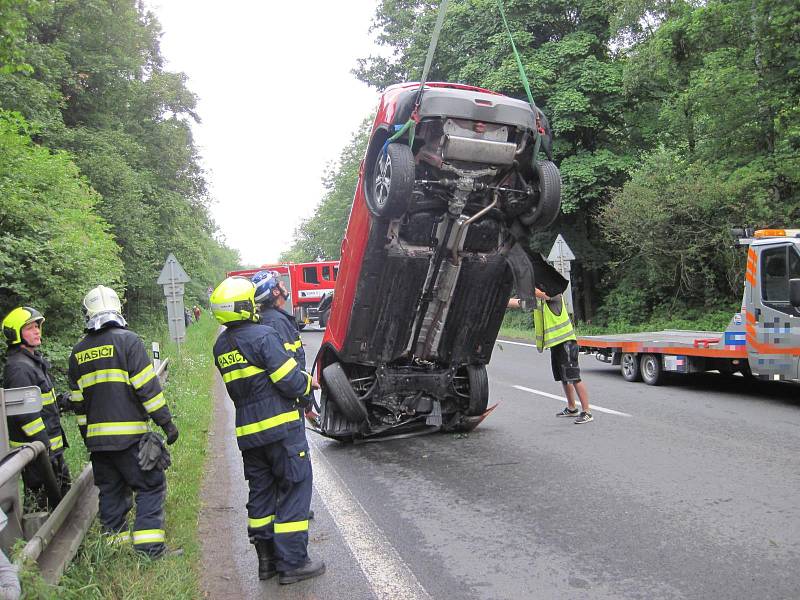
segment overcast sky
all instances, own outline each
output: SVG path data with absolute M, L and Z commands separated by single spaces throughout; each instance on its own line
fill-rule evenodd
M 260 264 L 277 260 L 280 253 L 291 245 L 293 231 L 302 219 L 311 215 L 323 192 L 321 178 L 329 161 L 335 160 L 363 118 L 375 112 L 379 93 L 356 80 L 349 71 L 356 66 L 356 59 L 378 52 L 368 31 L 378 0 L 267 2 L 259 0 L 233 0 L 225 3 L 208 0 L 148 0 L 147 6 L 155 12 L 163 28 L 161 49 L 169 70 L 186 72 L 189 87 L 199 98 L 198 112 L 203 122 L 193 128 L 208 173 L 214 204 L 211 211 L 229 245 L 239 250 L 245 264 Z

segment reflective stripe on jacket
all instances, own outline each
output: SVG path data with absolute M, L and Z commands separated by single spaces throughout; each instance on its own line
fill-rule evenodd
M 290 427 L 304 427 L 295 398 L 307 395 L 311 390 L 311 376 L 301 369 L 296 359 L 287 352 L 275 330 L 271 327 L 250 322 L 242 322 L 229 327 L 219 335 L 214 347 L 214 360 L 235 406 L 235 421 L 237 441 L 240 451 L 272 443 L 286 437 Z
M 161 427 L 172 419 L 150 359 L 140 338 L 133 331 L 112 325 L 95 332 L 91 332 L 75 346 L 69 361 L 69 379 L 72 392 L 72 401 L 87 448 L 90 452 L 122 450 L 138 442 L 140 436 L 148 431 L 148 419 L 152 418 Z
M 18 345 L 9 349 L 8 357 L 4 372 L 4 386 L 8 388 L 35 386 L 40 388 L 42 399 L 42 408 L 40 412 L 7 417 L 10 443 L 17 446 L 36 440 L 42 441 L 54 453 L 61 451 L 67 444 L 63 434 L 60 419 L 60 412 L 55 400 L 55 391 L 49 375 L 49 362 L 37 351 L 32 353 Z
M 546 348 L 550 348 L 569 340 L 575 340 L 577 339 L 569 316 L 563 296 L 560 296 L 561 310 L 559 315 L 554 314 L 550 307 L 548 302 L 541 299 L 537 300 L 537 306 L 534 312 L 534 323 L 537 347 L 540 351 Z

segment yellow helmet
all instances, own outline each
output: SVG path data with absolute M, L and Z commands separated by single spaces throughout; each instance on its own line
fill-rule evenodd
M 226 279 L 220 283 L 210 296 L 211 309 L 218 322 L 225 325 L 239 321 L 258 321 L 259 317 L 256 311 L 255 297 L 255 285 L 246 277 L 233 276 Z
M 2 325 L 3 333 L 8 345 L 14 345 L 22 342 L 21 331 L 23 327 L 33 322 L 43 323 L 45 319 L 40 312 L 33 308 L 24 306 L 13 309 L 3 320 Z

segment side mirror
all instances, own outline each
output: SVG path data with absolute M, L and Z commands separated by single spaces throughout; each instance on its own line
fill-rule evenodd
M 789 279 L 789 299 L 792 306 L 796 308 L 800 308 L 800 278 Z

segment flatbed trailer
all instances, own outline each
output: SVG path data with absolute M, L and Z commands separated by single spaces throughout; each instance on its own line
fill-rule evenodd
M 749 246 L 743 296 L 740 311 L 734 314 L 727 328 L 722 332 L 671 330 L 656 332 L 586 336 L 578 337 L 578 344 L 583 352 L 593 354 L 600 360 L 619 366 L 626 381 L 643 381 L 653 386 L 664 382 L 666 373 L 690 373 L 716 371 L 726 374 L 739 373 L 765 380 L 800 382 L 800 229 L 788 230 L 763 230 L 754 232 L 754 236 L 738 240 L 739 244 Z

